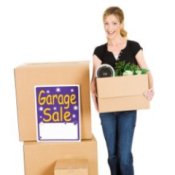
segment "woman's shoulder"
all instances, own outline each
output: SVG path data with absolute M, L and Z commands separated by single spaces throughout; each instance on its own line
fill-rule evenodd
M 94 54 L 99 57 L 102 57 L 106 51 L 107 46 L 106 48 L 107 45 L 106 42 L 105 44 L 100 45 L 95 48 L 94 50 Z
M 102 50 L 104 50 L 106 47 L 107 43 L 106 43 L 99 45 L 95 47 L 95 49 Z
M 128 40 L 128 48 L 132 50 L 134 55 L 136 55 L 139 50 L 143 50 L 143 49 L 139 42 L 138 42 L 134 40 Z
M 140 45 L 138 41 L 132 40 L 127 40 L 129 45 Z
M 139 42 L 134 40 L 128 40 L 128 45 L 130 48 L 137 49 L 142 49 L 142 48 Z

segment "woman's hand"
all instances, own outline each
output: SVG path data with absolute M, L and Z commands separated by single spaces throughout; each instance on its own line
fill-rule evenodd
M 98 100 L 96 95 L 94 93 L 93 97 L 93 101 L 94 101 L 95 108 L 97 111 L 98 113 L 99 111 L 98 104 Z
M 92 85 L 91 88 L 92 96 L 95 107 L 95 108 L 98 112 L 98 103 L 97 94 L 96 87 Z
M 151 72 L 149 71 L 148 74 L 148 87 L 151 88 L 147 90 L 144 94 L 144 96 L 145 96 L 147 100 L 151 101 L 154 95 L 154 91 L 152 87 L 154 87 L 153 84 L 153 78 Z M 147 66 L 147 65 L 144 58 L 143 52 L 142 48 L 136 55 L 136 59 L 138 64 L 141 68 L 145 68 L 149 70 L 149 69 Z
M 97 91 L 96 82 L 96 78 L 95 74 L 98 66 L 99 66 L 103 63 L 102 62 L 95 54 L 93 57 L 93 71 L 91 84 L 91 88 L 92 96 L 95 107 L 95 108 L 97 111 L 98 113 L 99 111 L 98 106 Z
M 98 112 L 99 112 L 98 108 L 98 104 L 97 93 L 96 85 L 96 81 L 97 80 L 93 79 L 91 85 L 91 91 L 93 100 L 95 107 L 95 108 L 97 111 Z
M 151 101 L 153 99 L 154 93 L 154 92 L 153 88 L 149 89 L 144 93 L 144 97 L 145 96 L 147 100 Z

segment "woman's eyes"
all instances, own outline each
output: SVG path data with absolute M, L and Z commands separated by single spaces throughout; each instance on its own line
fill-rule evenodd
M 114 25 L 117 25 L 117 23 L 115 22 L 111 23 Z
M 117 23 L 115 22 L 110 23 L 113 25 L 117 25 Z M 104 23 L 105 25 L 109 25 L 109 23 Z

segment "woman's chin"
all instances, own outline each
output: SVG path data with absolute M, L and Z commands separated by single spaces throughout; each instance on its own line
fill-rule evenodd
M 113 39 L 115 37 L 113 35 L 111 36 L 112 35 L 107 35 L 107 39 Z
M 115 38 L 116 34 L 114 32 L 113 34 L 109 34 L 105 35 L 107 36 L 107 39 L 111 39 Z

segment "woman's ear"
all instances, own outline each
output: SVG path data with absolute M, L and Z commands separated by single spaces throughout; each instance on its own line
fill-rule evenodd
M 120 23 L 120 29 L 124 29 L 124 23 L 122 23 L 124 22 Z

